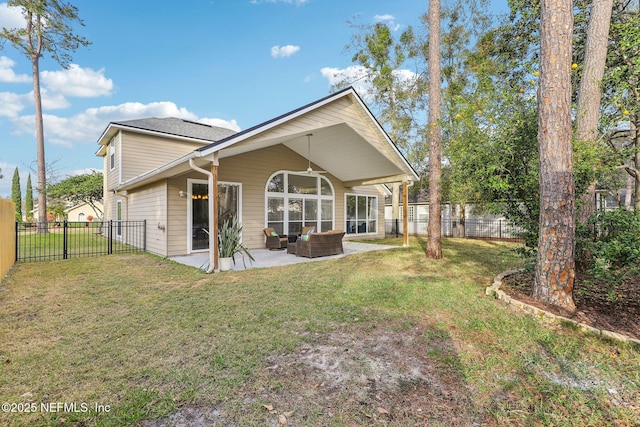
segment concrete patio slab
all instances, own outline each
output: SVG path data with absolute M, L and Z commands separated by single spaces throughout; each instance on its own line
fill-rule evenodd
M 245 257 L 246 268 L 265 268 L 299 263 L 321 261 L 338 258 L 358 253 L 395 248 L 400 246 L 396 246 L 375 244 L 361 242 L 345 241 L 343 244 L 344 253 L 339 255 L 312 258 L 298 257 L 292 254 L 288 254 L 286 250 L 281 250 L 255 249 L 250 251 L 255 260 L 252 264 L 249 259 Z M 208 253 L 199 253 L 187 256 L 171 257 L 170 259 L 179 263 L 202 269 L 207 269 L 209 262 L 209 257 Z M 236 258 L 236 263 L 232 266 L 232 270 L 237 271 L 245 269 L 242 258 L 239 254 Z

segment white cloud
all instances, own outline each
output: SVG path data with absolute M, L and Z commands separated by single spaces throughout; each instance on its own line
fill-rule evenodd
M 395 17 L 393 15 L 387 14 L 383 14 L 385 15 L 375 15 L 374 17 L 374 21 L 378 22 L 391 21 L 395 21 Z
M 327 78 L 331 86 L 339 84 L 351 86 L 368 102 L 372 101 L 373 88 L 372 77 L 368 72 L 366 68 L 358 65 L 354 65 L 342 69 L 331 67 L 325 67 L 320 70 L 323 77 Z M 409 70 L 404 69 L 400 70 L 394 70 L 393 73 L 398 82 L 409 85 L 414 83 L 421 76 Z
M 226 128 L 238 132 L 242 130 L 235 119 L 229 121 L 227 120 L 216 118 L 202 118 L 197 120 L 197 122 L 207 124 L 213 126 Z
M 92 168 L 84 168 L 82 169 L 78 169 L 72 170 L 67 173 L 67 176 L 75 176 L 91 174 L 97 172 L 103 173 L 101 172 L 103 171 L 98 169 Z
M 118 105 L 91 108 L 71 117 L 64 117 L 47 114 L 43 115 L 46 142 L 71 148 L 78 143 L 94 143 L 104 130 L 109 122 L 136 119 L 147 117 L 176 117 L 205 123 L 228 128 L 239 132 L 240 129 L 236 121 L 211 118 L 198 119 L 197 115 L 171 102 L 156 102 L 148 104 L 130 102 Z M 29 134 L 35 136 L 34 121 L 34 115 L 16 117 L 11 121 L 17 127 L 16 134 Z
M 43 110 L 55 110 L 66 109 L 71 105 L 69 101 L 62 94 L 51 91 L 45 88 L 41 88 L 41 98 L 42 106 Z M 29 95 L 31 100 L 33 100 L 33 90 Z M 33 101 L 31 103 L 33 106 Z
M 20 28 L 25 26 L 25 20 L 21 12 L 20 8 L 16 7 L 9 7 L 8 3 L 4 2 L 0 4 L 0 28 Z
M 12 68 L 16 65 L 16 62 L 9 58 L 5 56 L 0 56 L 0 82 L 13 83 L 20 83 L 29 82 L 32 78 L 26 74 L 16 75 Z
M 68 69 L 64 69 L 59 71 L 45 71 L 41 72 L 41 80 L 48 90 L 64 96 L 83 97 L 83 98 L 103 96 L 110 96 L 113 89 L 113 81 L 104 76 L 104 68 L 97 71 L 87 68 L 83 68 L 75 64 L 71 64 Z
M 325 67 L 320 70 L 323 77 L 327 78 L 331 86 L 342 84 L 353 86 L 359 94 L 365 98 L 367 98 L 372 89 L 372 84 L 365 67 L 356 65 L 342 69 L 330 67 Z
M 282 46 L 276 46 L 271 47 L 271 56 L 275 58 L 282 58 L 291 56 L 296 53 L 300 50 L 299 46 L 290 45 Z
M 0 92 L 0 117 L 4 116 L 11 118 L 17 117 L 24 108 L 32 103 L 32 97 L 29 96 L 29 94 L 21 95 L 15 93 L 7 92 Z
M 385 15 L 375 15 L 373 19 L 374 19 L 375 22 L 382 22 L 386 24 L 390 27 L 392 31 L 398 31 L 401 27 L 401 25 L 395 23 L 395 18 L 393 15 L 387 14 L 383 14 Z
M 66 97 L 87 97 L 110 96 L 113 89 L 113 81 L 104 76 L 104 68 L 97 71 L 86 68 L 73 64 L 67 69 L 56 71 L 41 71 L 41 96 L 43 111 L 66 109 L 71 105 Z M 9 92 L 0 92 L 0 116 L 15 118 L 28 106 L 33 106 L 33 90 L 26 94 L 20 94 Z M 12 69 L 16 62 L 2 55 L 0 59 L 0 82 L 21 82 L 30 81 L 31 77 L 24 75 L 16 75 Z

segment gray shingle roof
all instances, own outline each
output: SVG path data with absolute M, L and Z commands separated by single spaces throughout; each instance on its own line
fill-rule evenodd
M 116 122 L 112 122 L 112 124 L 124 126 L 138 129 L 152 131 L 177 136 L 206 140 L 214 142 L 229 137 L 237 132 L 229 129 L 186 120 L 173 117 L 165 118 L 148 118 L 124 121 Z

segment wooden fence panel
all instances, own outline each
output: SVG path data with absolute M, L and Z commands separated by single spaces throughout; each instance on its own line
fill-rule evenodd
M 14 264 L 15 260 L 15 241 L 16 237 L 15 220 L 15 204 L 11 201 L 7 199 L 0 199 L 0 280 L 5 277 L 5 276 Z

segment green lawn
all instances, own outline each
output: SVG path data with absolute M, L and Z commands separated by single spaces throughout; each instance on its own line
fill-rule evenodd
M 206 411 L 222 425 L 276 425 L 278 415 L 287 410 L 288 425 L 464 425 L 469 420 L 487 425 L 632 426 L 640 420 L 640 355 L 638 349 L 562 326 L 546 325 L 531 316 L 520 314 L 483 294 L 495 274 L 520 265 L 511 245 L 458 239 L 444 240 L 444 260 L 430 261 L 424 258 L 424 241 L 412 238 L 412 247 L 360 254 L 328 261 L 208 275 L 197 270 L 146 254 L 119 255 L 18 265 L 0 286 L 0 400 L 24 411 L 26 405 L 37 405 L 36 413 L 1 413 L 1 425 L 134 425 L 186 410 Z M 425 372 L 415 373 L 417 379 L 380 385 L 368 395 L 363 395 L 354 382 L 339 383 L 315 378 L 331 369 L 348 369 L 328 360 L 312 369 L 304 364 L 337 342 L 351 343 L 344 351 L 361 351 L 350 361 L 361 361 L 363 376 L 377 363 L 390 371 L 405 363 L 419 363 Z M 78 410 L 44 411 L 51 402 L 76 403 Z M 392 342 L 374 351 L 373 346 L 384 337 L 403 339 L 402 344 Z M 411 405 L 430 393 L 428 402 L 419 408 Z M 109 405 L 109 412 L 95 410 L 95 405 Z M 389 356 L 392 346 L 406 353 Z
M 70 258 L 100 255 L 110 253 L 122 253 L 133 252 L 139 249 L 121 242 L 116 236 L 110 241 L 106 236 L 107 232 L 107 226 L 101 227 L 99 223 L 69 223 L 65 236 L 63 226 L 56 226 L 53 222 L 46 233 L 38 233 L 36 227 L 26 228 L 19 228 L 17 244 L 18 261 L 44 261 L 64 258 L 64 248 L 66 247 L 66 257 Z M 132 238 L 131 242 L 142 241 L 138 236 L 142 231 L 137 229 Z M 113 232 L 115 234 L 115 227 Z

